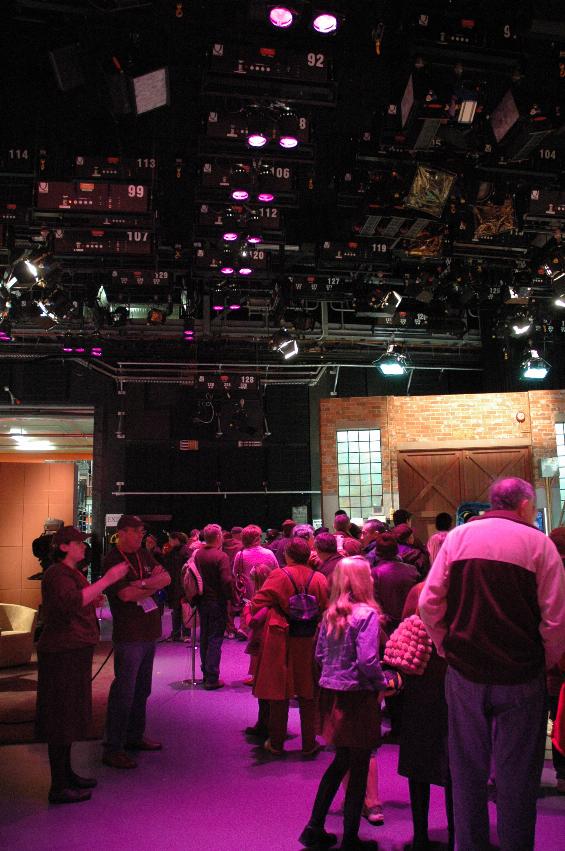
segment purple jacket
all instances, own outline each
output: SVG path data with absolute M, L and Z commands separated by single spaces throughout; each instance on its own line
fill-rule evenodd
M 388 689 L 388 683 L 384 676 L 379 659 L 379 616 L 375 610 L 364 604 L 359 604 L 353 609 L 348 626 L 340 637 L 327 634 L 326 619 L 323 619 L 316 647 L 315 658 L 321 669 L 320 686 L 339 691 L 378 691 Z

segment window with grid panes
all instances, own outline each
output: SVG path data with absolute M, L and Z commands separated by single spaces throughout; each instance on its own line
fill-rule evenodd
M 559 476 L 560 502 L 562 506 L 565 500 L 565 422 L 556 422 L 555 426 L 557 453 L 559 465 Z
M 338 498 L 339 507 L 346 511 L 351 519 L 364 519 L 381 510 L 383 497 L 381 441 L 379 429 L 337 431 Z

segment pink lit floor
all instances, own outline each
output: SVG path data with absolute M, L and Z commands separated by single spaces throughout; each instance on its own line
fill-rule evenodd
M 183 684 L 189 676 L 189 653 L 183 644 L 160 643 L 154 669 L 153 692 L 149 705 L 148 735 L 164 741 L 163 752 L 139 755 L 139 767 L 132 771 L 120 771 L 101 766 L 101 742 L 75 744 L 74 765 L 80 773 L 98 776 L 99 783 L 90 802 L 49 808 L 46 801 L 49 779 L 46 745 L 20 745 L 0 747 L 0 847 L 12 851 L 111 851 L 115 849 L 205 851 L 295 851 L 300 847 L 296 839 L 305 823 L 320 776 L 332 755 L 323 751 L 314 762 L 300 759 L 297 709 L 290 709 L 288 755 L 282 760 L 270 761 L 242 735 L 245 726 L 255 722 L 256 705 L 249 688 L 242 684 L 249 660 L 242 643 L 225 641 L 221 671 L 227 687 L 214 693 Z M 411 838 L 411 823 L 406 780 L 396 774 L 397 746 L 385 745 L 380 750 L 379 767 L 386 825 L 374 829 L 363 819 L 361 836 L 378 840 L 380 851 L 400 851 Z M 543 779 L 546 794 L 538 803 L 537 851 L 565 850 L 565 798 L 553 795 L 554 772 L 547 761 Z M 446 841 L 442 790 L 433 789 L 430 816 L 431 839 Z M 329 815 L 327 829 L 341 833 L 341 817 Z M 493 824 L 495 809 L 490 805 Z

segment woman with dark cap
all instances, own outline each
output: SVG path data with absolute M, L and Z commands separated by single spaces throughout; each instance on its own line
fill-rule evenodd
M 45 574 L 42 584 L 44 626 L 38 645 L 38 680 L 36 726 L 36 738 L 47 742 L 51 775 L 49 802 L 54 804 L 75 803 L 89 799 L 97 780 L 78 776 L 71 768 L 71 747 L 73 742 L 88 737 L 92 714 L 91 682 L 93 651 L 99 640 L 99 627 L 96 615 L 96 602 L 106 588 L 124 577 L 128 571 L 128 564 L 123 562 L 110 568 L 102 578 L 90 585 L 78 567 L 84 556 L 86 535 L 72 526 L 65 526 L 54 534 L 52 542 L 53 562 Z

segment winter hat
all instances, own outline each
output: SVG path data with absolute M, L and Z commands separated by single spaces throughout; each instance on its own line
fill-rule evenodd
M 375 550 L 379 557 L 391 559 L 395 558 L 398 552 L 398 543 L 395 535 L 389 532 L 382 532 L 375 539 L 376 547 L 375 545 Z

